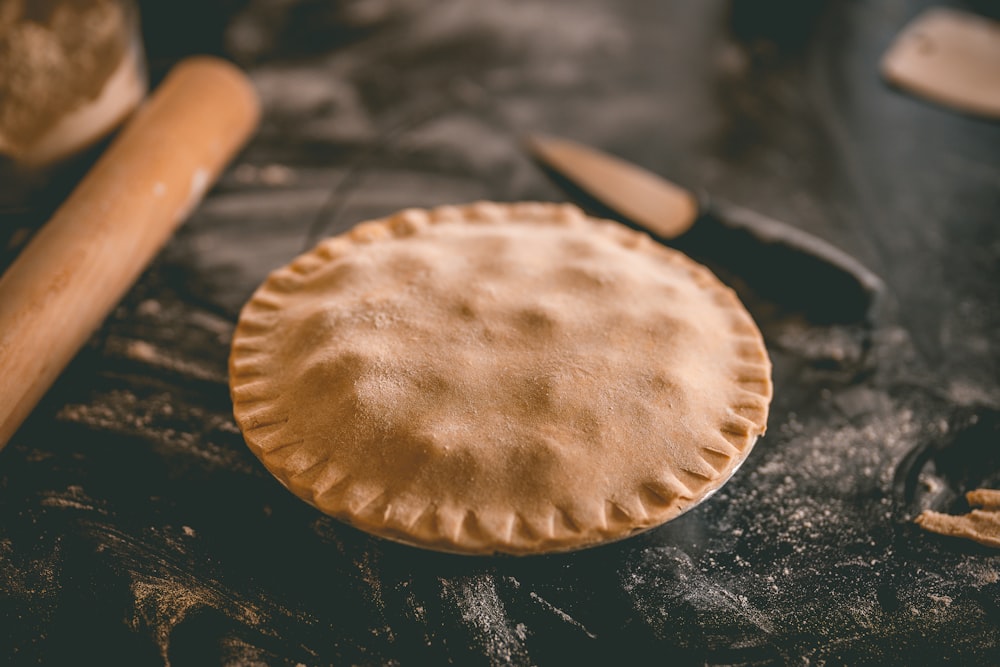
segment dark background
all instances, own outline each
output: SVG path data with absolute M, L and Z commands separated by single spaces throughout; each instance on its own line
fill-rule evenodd
M 153 82 L 181 55 L 198 52 L 220 53 L 247 67 L 264 101 L 265 118 L 258 134 L 0 455 L 0 654 L 15 664 L 456 664 L 460 665 L 605 663 L 738 664 L 1000 664 L 1000 553 L 923 532 L 910 521 L 924 507 L 964 512 L 963 491 L 1000 481 L 1000 123 L 963 115 L 891 90 L 877 76 L 878 59 L 904 24 L 930 3 L 898 0 L 864 2 L 575 0 L 151 1 L 141 4 Z M 566 199 L 519 147 L 527 130 L 564 135 L 607 149 L 671 178 L 811 231 L 853 254 L 885 279 L 889 292 L 874 320 L 822 322 L 743 290 L 775 361 L 775 399 L 767 433 L 731 482 L 705 504 L 661 528 L 620 543 L 566 555 L 517 559 L 451 557 L 383 542 L 327 518 L 286 492 L 248 452 L 232 419 L 226 379 L 228 344 L 239 308 L 266 274 L 327 235 L 401 208 L 476 200 Z M 6 262 L 87 163 L 68 167 L 48 185 L 12 178 L 0 184 L 7 207 L 1 216 Z M 955 5 L 997 15 L 993 2 Z

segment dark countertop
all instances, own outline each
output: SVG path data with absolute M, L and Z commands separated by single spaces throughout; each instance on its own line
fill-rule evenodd
M 1000 664 L 1000 552 L 923 532 L 910 521 L 924 507 L 964 512 L 962 492 L 1000 480 L 1000 123 L 962 115 L 891 90 L 877 76 L 876 62 L 895 34 L 927 2 L 648 2 L 644 0 L 258 2 L 144 3 L 153 79 L 189 50 L 223 53 L 249 68 L 266 105 L 260 133 L 77 358 L 0 457 L 0 653 L 16 664 L 227 664 L 625 664 L 641 658 L 680 664 Z M 775 399 L 767 433 L 734 478 L 705 504 L 661 528 L 622 542 L 573 554 L 523 559 L 451 557 L 380 541 L 324 516 L 287 493 L 248 452 L 232 419 L 226 379 L 227 346 L 239 308 L 265 275 L 324 236 L 402 208 L 468 201 L 566 198 L 522 152 L 517 136 L 530 129 L 565 135 L 605 148 L 682 182 L 811 231 L 853 254 L 886 280 L 889 294 L 874 322 L 820 322 L 745 293 L 775 362 Z M 38 207 L 6 215 L 5 238 L 45 217 Z

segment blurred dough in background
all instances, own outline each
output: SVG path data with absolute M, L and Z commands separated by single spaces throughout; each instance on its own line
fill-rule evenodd
M 20 163 L 32 166 L 44 166 L 83 150 L 110 132 L 137 106 L 146 92 L 147 82 L 141 45 L 138 36 L 138 18 L 134 6 L 120 0 L 0 0 L 0 152 Z

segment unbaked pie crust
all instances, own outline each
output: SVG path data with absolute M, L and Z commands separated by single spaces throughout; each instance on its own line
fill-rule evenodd
M 283 485 L 318 509 L 376 535 L 432 549 L 473 554 L 527 554 L 575 549 L 621 538 L 674 518 L 720 487 L 747 456 L 757 437 L 764 433 L 771 394 L 770 363 L 759 331 L 733 292 L 701 265 L 616 222 L 593 220 L 571 205 L 483 203 L 406 211 L 327 240 L 270 275 L 244 307 L 234 335 L 229 365 L 234 414 L 250 448 Z

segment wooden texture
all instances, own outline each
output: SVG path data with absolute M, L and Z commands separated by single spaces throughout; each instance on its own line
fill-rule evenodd
M 672 239 L 685 233 L 695 221 L 699 213 L 697 200 L 694 194 L 648 171 L 604 153 L 595 152 L 592 148 L 564 139 L 534 135 L 528 139 L 528 145 L 536 156 L 565 177 L 573 179 L 591 195 L 663 239 Z
M 194 58 L 179 64 L 130 122 L 72 194 L 0 278 L 0 448 L 7 441 L 70 360 L 123 295 L 174 230 L 184 220 L 256 126 L 259 114 L 257 99 L 247 79 L 233 66 L 216 59 Z
M 876 2 L 571 0 L 387 0 L 379 2 L 149 0 L 143 14 L 154 81 L 187 49 L 220 52 L 248 67 L 265 109 L 260 132 L 86 345 L 0 456 L 0 653 L 15 664 L 117 663 L 136 665 L 531 665 L 668 663 L 684 665 L 999 664 L 1000 660 L 1000 551 L 922 531 L 912 520 L 924 509 L 965 514 L 964 491 L 1000 486 L 1000 125 L 918 100 L 883 83 L 878 62 L 899 31 L 931 2 L 922 0 Z M 726 486 L 696 509 L 654 531 L 598 549 L 537 559 L 451 557 L 386 543 L 326 517 L 287 493 L 249 452 L 233 422 L 226 380 L 229 341 L 238 310 L 266 275 L 325 236 L 402 208 L 487 199 L 565 200 L 518 143 L 527 131 L 569 136 L 632 161 L 683 185 L 810 231 L 852 254 L 885 279 L 890 298 L 874 328 L 849 319 L 816 319 L 745 289 L 737 272 L 720 267 L 760 324 L 774 364 L 775 395 L 767 434 Z M 2 219 L 14 252 L 37 210 L 20 208 Z M 36 204 L 43 209 L 58 200 L 54 182 Z M 996 14 L 995 3 L 979 1 L 962 6 Z

